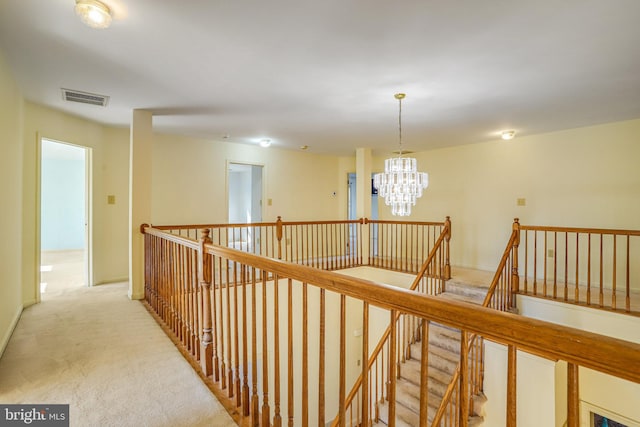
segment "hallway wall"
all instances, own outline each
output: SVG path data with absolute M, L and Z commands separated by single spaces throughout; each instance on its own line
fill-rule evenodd
M 22 310 L 21 289 L 21 236 L 22 174 L 21 170 L 22 158 L 22 137 L 23 103 L 21 92 L 13 78 L 1 51 L 0 54 L 0 121 L 0 184 L 0 200 L 2 200 L 2 209 L 0 209 L 0 233 L 2 240 L 0 247 L 0 356 L 3 351 Z
M 23 240 L 23 302 L 28 305 L 36 300 L 36 273 L 35 268 L 39 244 L 36 240 L 37 220 L 38 139 L 42 137 L 65 142 L 80 146 L 92 148 L 93 164 L 92 176 L 93 196 L 92 206 L 93 214 L 93 280 L 95 284 L 124 280 L 128 277 L 127 241 L 128 237 L 128 180 L 129 130 L 125 128 L 112 128 L 55 110 L 44 106 L 25 102 L 23 179 L 24 197 L 22 202 L 23 222 L 22 230 Z M 107 205 L 107 195 L 116 195 L 116 205 Z

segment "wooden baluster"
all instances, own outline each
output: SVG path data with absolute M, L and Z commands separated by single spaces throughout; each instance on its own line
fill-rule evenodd
M 568 403 L 567 414 L 567 427 L 579 427 L 579 366 L 572 363 L 567 363 L 568 377 L 567 379 L 568 383 L 567 399 Z
M 517 391 L 517 348 L 513 345 L 509 345 L 508 350 L 507 384 L 507 398 L 506 421 L 506 427 L 516 427 Z
M 379 390 L 379 375 L 378 373 L 380 368 L 377 364 L 380 356 L 375 359 L 374 367 L 375 365 L 375 413 L 373 422 L 378 424 L 379 420 L 379 403 L 381 400 Z M 383 351 L 381 351 L 380 355 L 383 355 Z
M 303 283 L 302 288 L 302 313 L 303 317 L 302 322 L 302 426 L 307 427 L 309 415 L 308 410 L 308 343 L 308 287 L 307 283 Z
M 368 370 L 369 348 L 368 340 L 369 330 L 369 305 L 367 302 L 363 302 L 363 320 L 362 343 L 362 356 L 361 360 L 362 368 L 362 425 L 368 427 L 370 415 L 369 412 L 369 381 Z
M 233 263 L 234 279 L 234 284 L 233 288 L 234 292 L 234 329 L 233 333 L 234 339 L 234 378 L 236 390 L 235 389 L 236 402 L 236 406 L 240 407 L 242 403 L 241 384 L 239 349 L 239 337 L 240 333 L 239 322 L 238 297 L 238 285 L 241 278 L 239 275 L 239 270 L 240 264 L 235 262 Z
M 469 333 L 466 331 L 461 331 L 460 365 L 459 388 L 460 391 L 459 396 L 458 418 L 460 427 L 468 427 L 469 407 L 469 368 L 468 364 L 469 348 Z
M 587 305 L 590 305 L 591 301 L 591 233 L 589 233 L 588 236 L 588 249 L 587 276 Z
M 227 314 L 226 318 L 227 352 L 226 359 L 228 366 L 227 374 L 228 384 L 227 382 L 228 390 L 228 397 L 233 399 L 235 390 L 233 375 L 232 348 L 231 311 L 231 298 L 230 296 L 231 292 L 230 288 L 233 281 L 233 277 L 231 273 L 231 263 L 228 259 L 226 262 L 227 273 L 226 296 L 226 304 Z
M 268 332 L 267 325 L 268 321 L 267 314 L 267 286 L 268 272 L 262 271 L 262 347 L 263 358 L 262 362 L 263 378 L 262 384 L 263 386 L 262 427 L 270 427 L 270 412 L 268 392 L 269 388 L 268 363 Z
M 276 229 L 277 249 L 278 254 L 277 252 L 278 259 L 282 259 L 282 243 L 283 229 L 282 220 L 280 216 L 277 217 L 276 225 Z
M 553 260 L 554 264 L 553 277 L 553 296 L 554 300 L 557 299 L 557 232 L 554 232 L 554 253 Z
M 319 378 L 318 382 L 319 386 L 318 397 L 318 426 L 325 426 L 325 331 L 326 326 L 325 321 L 325 289 L 320 289 L 319 326 Z
M 537 231 L 534 230 L 533 235 L 534 244 L 533 257 L 534 264 L 533 269 L 533 294 L 537 296 L 537 253 Z
M 281 421 L 280 406 L 280 367 L 279 322 L 279 276 L 275 274 L 274 281 L 274 360 L 274 402 L 275 408 L 273 424 L 274 427 L 281 427 L 282 419 Z
M 568 234 L 569 233 L 565 232 L 565 262 L 564 269 L 565 273 L 564 280 L 564 301 L 568 301 L 568 257 L 569 259 L 568 252 Z
M 242 393 L 243 415 L 248 417 L 250 414 L 249 396 L 248 373 L 248 335 L 247 324 L 248 320 L 247 311 L 247 297 L 246 293 L 247 271 L 247 266 L 242 265 L 242 333 L 243 340 L 242 347 L 243 352 L 242 355 L 243 388 Z
M 544 248 L 543 257 L 544 263 L 543 261 L 544 266 L 543 277 L 543 296 L 546 297 L 547 295 L 547 269 L 548 241 L 547 243 L 548 237 L 548 232 L 544 230 Z
M 421 357 L 420 391 L 420 427 L 428 427 L 428 369 L 429 349 L 429 321 L 426 319 L 422 319 Z
M 611 308 L 616 309 L 617 302 L 616 299 L 616 289 L 617 285 L 616 281 L 617 265 L 617 244 L 616 233 L 613 236 L 613 268 L 612 275 L 613 273 L 612 280 L 612 297 Z
M 225 276 L 225 269 L 226 261 L 219 257 L 219 294 L 218 298 L 219 304 L 219 308 L 218 313 L 219 313 L 220 353 L 220 367 L 221 387 L 222 389 L 226 388 L 226 383 L 225 348 L 225 333 L 223 302 L 223 290 L 226 284 L 228 287 L 228 277 Z
M 213 378 L 214 382 L 219 382 L 219 372 L 218 365 L 219 361 L 218 356 L 218 327 L 219 329 L 217 318 L 217 308 L 216 287 L 219 287 L 219 283 L 216 284 L 215 268 L 213 268 L 216 264 L 215 258 L 213 258 L 211 263 L 213 269 L 212 274 L 212 287 L 211 296 L 212 316 L 213 344 Z
M 396 397 L 396 349 L 395 351 L 396 343 L 396 323 L 397 321 L 396 310 L 390 310 L 390 334 L 389 362 L 388 387 L 387 395 L 388 393 L 388 427 L 395 427 Z
M 631 236 L 627 235 L 626 242 L 626 285 L 625 308 L 628 313 L 630 310 L 630 237 Z
M 340 333 L 339 344 L 340 348 L 339 355 L 340 359 L 339 368 L 339 427 L 345 427 L 345 416 L 346 384 L 345 386 L 346 378 L 346 297 L 342 293 L 340 296 Z
M 293 350 L 293 311 L 292 288 L 292 279 L 288 279 L 288 286 L 287 299 L 288 305 L 287 309 L 288 337 L 288 382 L 287 386 L 288 392 L 288 426 L 293 427 L 294 421 L 294 393 Z
M 604 300 L 604 295 L 603 288 L 604 290 L 603 275 L 603 235 L 604 234 L 600 233 L 600 249 L 599 260 L 600 264 L 599 269 L 599 306 L 603 308 Z M 615 266 L 614 269 L 615 271 Z
M 251 301 L 252 323 L 251 327 L 252 343 L 252 387 L 251 410 L 251 427 L 259 427 L 259 408 L 258 385 L 258 380 L 257 367 L 258 363 L 257 356 L 257 306 L 256 302 L 257 282 L 257 269 L 252 267 L 251 272 L 252 285 L 251 290 Z
M 211 283 L 212 279 L 211 262 L 211 255 L 206 253 L 205 246 L 211 243 L 208 229 L 202 229 L 199 244 L 198 255 L 199 253 L 199 274 L 200 284 L 202 288 L 203 325 L 200 353 L 201 354 L 200 361 L 203 372 L 207 376 L 212 375 L 213 349 L 212 320 L 211 317 Z
M 446 233 L 445 242 L 445 270 L 444 277 L 445 275 L 445 280 L 449 280 L 451 277 L 450 254 L 450 250 L 451 228 L 451 223 L 450 218 L 448 215 L 445 220 Z
M 576 261 L 575 270 L 576 274 L 575 281 L 575 293 L 574 298 L 576 303 L 580 302 L 579 301 L 579 233 L 576 233 Z

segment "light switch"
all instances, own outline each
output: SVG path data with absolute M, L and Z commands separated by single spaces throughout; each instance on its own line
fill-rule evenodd
M 116 195 L 108 195 L 107 199 L 107 203 L 111 205 L 114 205 L 116 203 L 115 196 Z
M 524 198 L 518 198 L 517 201 L 517 206 L 525 206 L 526 204 L 526 199 Z
M 270 198 L 268 199 L 267 200 L 267 204 L 268 206 L 272 206 L 272 199 Z

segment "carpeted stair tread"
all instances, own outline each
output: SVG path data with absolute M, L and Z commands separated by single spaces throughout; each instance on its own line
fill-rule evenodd
M 407 361 L 401 365 L 401 377 L 416 384 L 419 384 L 420 380 L 421 360 L 412 359 Z M 444 384 L 446 388 L 451 379 L 451 373 L 446 372 L 432 366 L 429 366 L 429 383 L 435 383 Z
M 469 303 L 479 305 L 484 301 L 485 296 L 479 296 L 459 294 L 454 293 L 447 291 L 438 295 L 439 298 L 455 301 Z

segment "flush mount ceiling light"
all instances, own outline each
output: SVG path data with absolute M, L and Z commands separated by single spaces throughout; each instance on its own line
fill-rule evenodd
M 100 29 L 108 28 L 112 21 L 111 9 L 103 3 L 97 0 L 76 0 L 75 12 L 85 24 L 93 28 Z
M 385 159 L 385 172 L 374 174 L 374 185 L 378 190 L 379 196 L 385 198 L 385 204 L 392 207 L 392 214 L 399 216 L 409 216 L 411 213 L 411 206 L 415 206 L 417 198 L 421 197 L 423 190 L 428 187 L 428 174 L 424 172 L 417 172 L 417 162 L 415 158 L 403 158 L 402 139 L 402 124 L 401 120 L 402 110 L 402 101 L 405 97 L 405 94 L 399 93 L 394 95 L 399 102 L 399 144 L 398 157 Z
M 515 131 L 513 130 L 509 130 L 501 132 L 501 138 L 504 140 L 510 140 L 514 138 L 515 136 Z
M 271 140 L 269 139 L 262 139 L 259 144 L 261 145 L 259 146 L 266 148 L 270 146 L 271 144 Z

